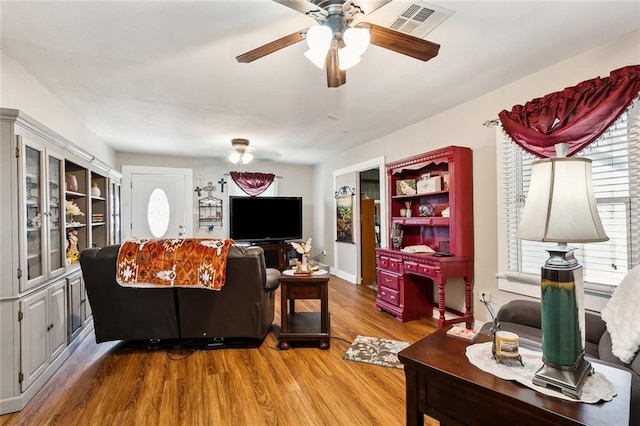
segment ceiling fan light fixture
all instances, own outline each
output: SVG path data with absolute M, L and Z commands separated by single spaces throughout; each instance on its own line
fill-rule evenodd
M 319 68 L 322 69 L 325 67 L 326 57 L 328 49 L 323 51 L 318 50 L 308 49 L 304 54 L 311 62 Z
M 254 158 L 253 154 L 246 152 L 242 154 L 241 159 L 242 164 L 246 164 L 250 163 L 253 159 Z
M 247 164 L 252 161 L 254 157 L 253 154 L 247 151 L 249 143 L 249 139 L 234 138 L 231 142 L 234 150 L 229 156 L 229 160 L 234 164 L 238 164 L 240 161 L 243 164 Z
M 360 55 L 357 54 L 354 50 L 347 46 L 347 47 L 338 50 L 338 54 L 339 70 L 347 70 L 353 67 L 359 63 L 361 59 Z
M 307 30 L 306 37 L 307 44 L 310 50 L 327 51 L 329 49 L 333 35 L 332 31 L 328 26 L 320 25 L 314 25 Z
M 350 27 L 344 32 L 343 36 L 343 40 L 345 44 L 347 49 L 353 49 L 354 55 L 358 56 L 362 56 L 367 49 L 370 43 L 370 32 L 367 28 L 355 27 Z
M 240 161 L 241 157 L 241 156 L 240 152 L 236 151 L 233 151 L 229 156 L 229 161 L 235 164 L 236 164 Z

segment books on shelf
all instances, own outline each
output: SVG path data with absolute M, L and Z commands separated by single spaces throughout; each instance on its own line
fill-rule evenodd
M 472 341 L 476 338 L 479 331 L 468 329 L 460 326 L 454 325 L 447 331 L 447 335 L 467 340 Z

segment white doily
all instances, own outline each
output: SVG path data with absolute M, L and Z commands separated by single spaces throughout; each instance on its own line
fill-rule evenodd
M 323 275 L 327 274 L 327 270 L 317 270 L 312 272 L 312 274 L 297 274 L 296 275 L 295 270 L 289 269 L 288 270 L 284 270 L 283 273 L 284 274 L 288 276 L 297 276 L 301 277 L 312 276 Z
M 554 387 L 550 388 L 534 385 L 531 379 L 542 365 L 542 353 L 522 347 L 518 348 L 524 364 L 522 367 L 518 361 L 503 361 L 499 363 L 492 359 L 492 341 L 468 346 L 466 350 L 467 357 L 472 364 L 484 371 L 502 379 L 516 381 L 540 393 L 570 401 L 590 403 L 596 403 L 601 400 L 609 401 L 618 394 L 614 386 L 603 374 L 596 372 L 587 377 L 583 386 L 581 398 L 577 400 L 565 395 Z

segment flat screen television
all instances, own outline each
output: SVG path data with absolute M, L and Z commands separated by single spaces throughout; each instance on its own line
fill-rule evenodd
M 229 212 L 230 238 L 238 242 L 263 243 L 274 243 L 302 239 L 302 197 L 253 197 L 231 196 L 229 200 Z

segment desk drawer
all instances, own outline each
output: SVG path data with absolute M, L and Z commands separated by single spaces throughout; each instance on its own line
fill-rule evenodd
M 401 259 L 385 256 L 380 256 L 379 259 L 378 268 L 394 272 L 401 273 Z
M 434 277 L 438 274 L 438 270 L 436 267 L 429 265 L 419 264 L 418 267 L 418 272 L 424 275 L 426 275 Z
M 379 286 L 378 291 L 378 295 L 380 299 L 386 302 L 395 306 L 399 306 L 399 292 L 388 288 L 383 286 Z
M 398 276 L 392 274 L 386 273 L 383 271 L 378 271 L 378 285 L 388 288 L 396 290 L 400 289 L 399 288 L 399 280 Z

